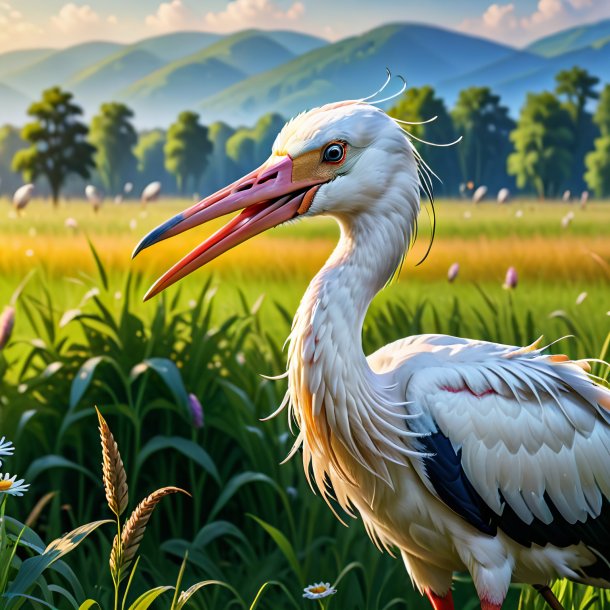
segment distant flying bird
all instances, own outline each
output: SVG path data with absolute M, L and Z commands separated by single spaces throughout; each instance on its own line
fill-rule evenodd
M 289 392 L 276 414 L 287 405 L 300 430 L 289 456 L 301 449 L 306 478 L 312 479 L 330 506 L 332 497 L 351 516 L 359 513 L 370 536 L 379 548 L 398 549 L 412 580 L 437 610 L 453 610 L 451 587 L 454 571 L 470 571 L 483 610 L 500 610 L 511 581 L 539 584 L 547 600 L 554 598 L 546 585 L 559 576 L 608 588 L 610 580 L 610 392 L 586 375 L 587 363 L 545 353 L 538 340 L 527 348 L 441 335 L 417 335 L 396 341 L 366 357 L 362 350 L 362 324 L 370 302 L 398 270 L 414 235 L 422 188 L 431 197 L 428 169 L 399 123 L 366 101 L 345 101 L 313 109 L 289 121 L 276 138 L 271 156 L 261 167 L 167 221 L 142 239 L 134 253 L 200 224 L 241 209 L 240 213 L 164 274 L 147 293 L 146 300 L 233 247 L 270 228 L 300 217 L 332 216 L 342 229 L 337 248 L 310 284 L 297 311 L 291 333 L 288 360 Z
M 94 186 L 89 184 L 85 189 L 86 198 L 92 206 L 93 209 L 96 214 L 101 207 L 103 203 L 104 198 L 102 193 Z
M 141 196 L 141 200 L 144 205 L 157 200 L 160 194 L 162 186 L 161 182 L 155 181 L 148 184 L 143 190 Z
M 510 192 L 508 188 L 503 188 L 498 191 L 497 197 L 497 201 L 499 204 L 503 204 L 508 202 L 510 198 Z
M 34 184 L 28 183 L 18 188 L 15 192 L 13 196 L 13 205 L 19 214 L 27 206 L 33 195 L 34 189 Z
M 486 186 L 482 185 L 477 188 L 474 193 L 472 199 L 474 203 L 479 203 L 485 199 L 488 190 Z

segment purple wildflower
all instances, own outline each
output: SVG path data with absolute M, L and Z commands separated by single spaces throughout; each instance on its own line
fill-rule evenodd
M 448 273 L 448 280 L 449 282 L 453 282 L 456 278 L 458 275 L 460 267 L 458 262 L 454 262 L 449 268 Z
M 15 308 L 8 305 L 0 315 L 0 350 L 4 348 L 10 339 L 14 325 L 15 317 Z
M 518 276 L 517 272 L 515 268 L 511 266 L 507 269 L 505 280 L 503 287 L 507 289 L 512 289 L 516 287 L 518 282 Z
M 204 417 L 203 408 L 200 402 L 195 394 L 190 393 L 188 397 L 188 401 L 189 407 L 191 414 L 193 426 L 197 429 L 203 428 L 204 422 Z

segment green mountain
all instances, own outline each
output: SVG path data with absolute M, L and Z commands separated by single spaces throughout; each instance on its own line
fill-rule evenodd
M 222 39 L 223 35 L 213 33 L 190 31 L 181 31 L 157 36 L 144 39 L 133 44 L 128 47 L 152 53 L 164 62 L 170 62 L 201 50 Z
M 43 89 L 56 85 L 65 85 L 73 76 L 93 63 L 98 62 L 120 48 L 120 44 L 108 42 L 88 42 L 53 52 L 29 65 L 5 75 L 2 79 L 4 83 L 33 98 L 38 97 Z
M 265 31 L 265 35 L 287 49 L 296 56 L 306 53 L 329 43 L 328 41 L 322 38 L 294 31 Z
M 384 79 L 386 66 L 391 67 L 393 73 L 403 75 L 410 85 L 434 83 L 459 73 L 476 69 L 487 63 L 499 60 L 513 53 L 513 49 L 492 42 L 431 26 L 415 24 L 392 24 L 316 49 L 265 73 L 251 77 L 202 102 L 199 106 L 206 116 L 231 122 L 251 122 L 252 117 L 271 111 L 290 116 L 305 108 L 340 99 L 365 97 L 377 89 Z M 396 91 L 400 84 L 396 84 L 386 92 Z
M 163 66 L 163 61 L 156 55 L 148 51 L 135 47 L 129 47 L 93 65 L 80 72 L 67 83 L 66 87 L 75 93 L 80 102 L 86 104 L 98 104 L 103 101 L 108 101 L 121 89 L 127 87 L 132 83 L 158 69 Z
M 540 55 L 546 57 L 554 57 L 589 46 L 600 46 L 610 40 L 610 18 L 596 23 L 583 25 L 565 30 L 549 36 L 540 39 L 530 44 L 526 50 Z
M 271 69 L 292 59 L 296 56 L 266 33 L 249 29 L 227 37 L 199 52 L 180 59 L 165 66 L 138 81 L 119 93 L 119 97 L 134 108 L 139 117 L 146 122 L 164 117 L 167 122 L 171 121 L 180 111 L 193 106 L 202 100 L 246 79 L 250 75 Z
M 7 74 L 21 69 L 33 63 L 42 59 L 52 53 L 55 49 L 47 48 L 38 48 L 34 49 L 18 50 L 0 54 L 0 78 L 2 78 Z
M 602 84 L 610 81 L 610 40 L 604 44 L 598 44 L 551 57 L 545 57 L 525 51 L 517 51 L 506 58 L 475 71 L 463 73 L 452 79 L 437 84 L 437 90 L 445 99 L 448 104 L 453 104 L 460 90 L 470 86 L 488 86 L 501 96 L 503 103 L 509 107 L 513 116 L 517 116 L 528 91 L 555 90 L 555 77 L 558 72 L 577 66 L 583 67 L 599 78 Z
M 32 101 L 19 92 L 4 84 L 0 83 L 0 125 L 9 124 L 15 124 L 19 125 L 24 123 L 26 118 L 26 111 Z

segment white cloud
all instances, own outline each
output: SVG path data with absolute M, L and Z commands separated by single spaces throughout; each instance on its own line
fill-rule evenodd
M 30 46 L 34 46 L 33 41 L 40 40 L 40 35 L 43 34 L 43 29 L 36 25 L 24 19 L 22 13 L 14 8 L 7 2 L 0 2 L 0 52 L 4 49 L 24 48 Z
M 283 10 L 271 0 L 232 0 L 223 11 L 207 13 L 204 18 L 204 22 L 207 27 L 216 31 L 230 31 L 246 27 L 267 27 L 281 25 L 289 21 L 296 22 L 303 14 L 305 9 L 303 3 L 297 0 L 288 9 Z
M 528 14 L 518 14 L 517 8 L 514 3 L 502 4 L 491 4 L 480 17 L 465 20 L 458 26 L 459 30 L 476 35 L 486 37 L 513 45 L 525 44 L 537 38 L 583 23 L 590 22 L 610 16 L 610 2 L 606 0 L 539 0 L 535 10 Z
M 57 15 L 51 17 L 51 21 L 52 25 L 61 31 L 66 33 L 75 31 L 83 27 L 87 27 L 93 24 L 98 24 L 100 21 L 100 16 L 88 5 L 83 5 L 79 6 L 73 3 L 68 3 L 62 7 Z
M 165 2 L 160 4 L 155 14 L 146 17 L 145 22 L 148 26 L 161 31 L 172 31 L 182 29 L 193 29 L 196 25 L 197 17 L 183 4 L 182 0 L 172 0 L 169 2 Z

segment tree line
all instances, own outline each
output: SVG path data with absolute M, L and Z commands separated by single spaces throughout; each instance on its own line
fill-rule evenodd
M 487 87 L 472 87 L 461 91 L 451 111 L 430 86 L 410 88 L 388 113 L 403 122 L 406 130 L 416 138 L 433 144 L 420 146 L 423 157 L 442 180 L 436 188 L 441 195 L 454 197 L 484 184 L 489 190 L 517 187 L 540 197 L 555 197 L 567 189 L 577 193 L 588 188 L 601 197 L 610 195 L 610 84 L 600 94 L 595 90 L 600 80 L 579 67 L 557 73 L 555 92 L 529 93 L 515 123 L 498 96 Z M 277 114 L 266 114 L 251 128 L 234 128 L 222 122 L 203 125 L 198 114 L 188 111 L 182 112 L 167 130 L 157 129 L 138 133 L 133 125 L 134 114 L 124 103 L 104 103 L 87 126 L 82 119 L 82 109 L 75 103 L 70 92 L 54 87 L 44 91 L 40 100 L 30 106 L 27 113 L 33 119 L 20 130 L 10 126 L 0 128 L 0 188 L 8 194 L 24 180 L 30 182 L 45 178 L 52 200 L 57 203 L 61 191 L 81 196 L 84 180 L 98 182 L 109 195 L 121 194 L 126 182 L 141 186 L 152 181 L 160 180 L 166 192 L 207 194 L 232 181 L 262 162 L 268 155 L 275 136 L 285 121 Z M 589 100 L 598 100 L 595 113 L 588 112 Z M 454 146 L 433 146 L 450 143 L 460 138 L 460 143 Z

